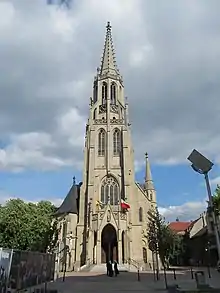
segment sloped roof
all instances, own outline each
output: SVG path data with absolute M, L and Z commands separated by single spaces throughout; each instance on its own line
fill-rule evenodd
M 57 216 L 59 215 L 72 213 L 73 214 L 78 214 L 77 202 L 78 194 L 78 185 L 74 184 L 70 189 L 67 195 L 61 205 L 58 209 L 55 214 Z
M 172 222 L 168 225 L 171 230 L 175 232 L 182 232 L 187 230 L 190 226 L 191 225 L 194 223 L 190 222 L 185 222 L 175 221 L 177 222 Z

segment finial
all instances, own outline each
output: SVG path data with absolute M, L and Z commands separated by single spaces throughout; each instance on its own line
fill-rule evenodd
M 76 183 L 76 179 L 74 175 L 73 180 L 73 185 L 77 184 Z
M 108 20 L 107 25 L 106 27 L 108 32 L 111 30 L 110 20 L 109 22 Z
M 145 158 L 148 159 L 148 153 L 146 151 L 145 155 Z

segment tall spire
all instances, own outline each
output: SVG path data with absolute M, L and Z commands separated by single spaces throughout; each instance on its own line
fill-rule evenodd
M 145 154 L 146 162 L 146 166 L 145 181 L 145 190 L 154 190 L 154 186 L 151 172 L 150 164 L 149 160 L 148 153 Z
M 115 75 L 120 76 L 119 70 L 118 70 L 116 62 L 114 49 L 113 44 L 110 22 L 107 22 L 106 30 L 106 34 L 104 48 L 103 54 L 101 62 L 101 67 L 99 73 L 100 76 Z

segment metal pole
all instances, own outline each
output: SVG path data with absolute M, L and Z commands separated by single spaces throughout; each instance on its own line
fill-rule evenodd
M 159 279 L 159 264 L 158 257 L 158 253 L 156 250 L 156 274 L 157 282 Z
M 206 173 L 204 174 L 207 190 L 209 201 L 209 206 L 211 210 L 211 213 L 213 221 L 214 226 L 214 230 L 216 241 L 217 249 L 218 253 L 218 257 L 220 260 L 220 242 L 218 230 L 216 218 L 214 210 L 213 201 L 211 190 L 210 184 L 209 181 L 208 173 Z
M 165 289 L 168 289 L 167 278 L 165 266 L 163 267 L 164 273 L 164 277 L 165 285 Z

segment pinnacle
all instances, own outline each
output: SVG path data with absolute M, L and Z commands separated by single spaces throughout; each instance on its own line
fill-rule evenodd
M 117 67 L 114 49 L 112 37 L 111 27 L 110 22 L 107 22 L 106 31 L 105 41 L 102 59 L 101 60 L 100 75 L 109 75 L 107 74 L 115 75 L 119 75 L 119 71 Z

